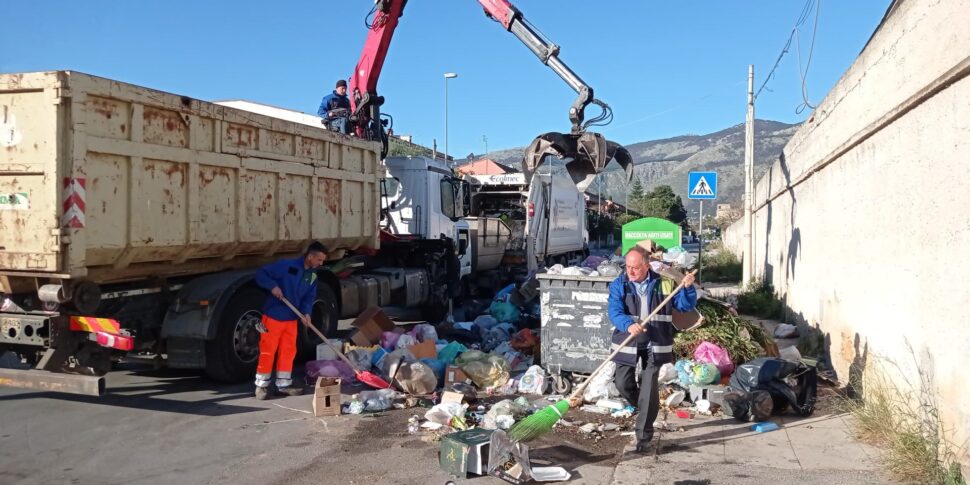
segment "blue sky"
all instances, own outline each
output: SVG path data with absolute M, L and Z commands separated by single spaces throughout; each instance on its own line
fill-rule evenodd
M 369 0 L 263 2 L 244 0 L 229 2 L 87 0 L 82 2 L 1 2 L 0 10 L 5 26 L 0 31 L 0 72 L 71 69 L 208 100 L 241 98 L 314 113 L 322 95 L 330 92 L 336 79 L 350 76 L 366 37 L 364 18 L 372 4 Z M 615 111 L 614 123 L 599 131 L 622 143 L 719 130 L 744 121 L 747 64 L 755 64 L 757 89 L 776 59 L 805 3 L 801 0 L 766 0 L 651 2 L 640 1 L 522 0 L 514 2 L 530 21 L 561 47 L 561 56 Z M 487 136 L 489 149 L 523 146 L 545 131 L 568 131 L 567 109 L 576 95 L 500 25 L 487 19 L 475 0 L 410 0 L 394 38 L 378 89 L 388 99 L 383 110 L 394 116 L 396 134 L 412 134 L 416 143 L 444 146 L 444 72 L 455 71 L 460 77 L 449 81 L 449 143 L 453 156 L 484 152 L 483 134 Z M 821 11 L 807 88 L 810 100 L 817 103 L 853 62 L 885 12 L 889 0 L 821 1 Z M 788 122 L 803 121 L 809 113 L 796 114 L 801 88 L 794 46 L 757 102 L 757 117 Z M 803 62 L 811 39 L 812 17 L 801 32 Z

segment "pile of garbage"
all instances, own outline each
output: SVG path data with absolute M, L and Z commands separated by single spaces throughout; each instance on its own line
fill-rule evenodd
M 769 355 L 778 356 L 778 351 L 773 339 L 760 325 L 740 317 L 727 305 L 707 298 L 699 298 L 696 310 L 706 319 L 704 325 L 691 331 L 678 333 L 675 337 L 674 352 L 678 359 L 691 359 L 695 351 L 702 343 L 708 342 L 724 349 L 735 365 L 739 365 L 761 356 Z

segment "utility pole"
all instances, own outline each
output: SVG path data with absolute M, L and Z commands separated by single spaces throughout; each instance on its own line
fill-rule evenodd
M 488 143 L 487 136 L 483 134 L 482 137 L 484 143 L 485 149 L 485 157 L 487 160 L 488 156 Z
M 753 198 L 754 146 L 754 125 L 755 121 L 754 104 L 754 67 L 752 63 L 748 70 L 748 80 L 747 113 L 745 127 L 745 152 L 744 165 L 745 181 L 744 204 L 744 218 L 743 259 L 743 268 L 742 285 L 747 285 L 753 279 L 754 271 L 754 257 L 753 210 Z

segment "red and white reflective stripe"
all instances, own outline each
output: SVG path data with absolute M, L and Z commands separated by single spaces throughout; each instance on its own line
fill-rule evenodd
M 63 181 L 63 205 L 62 226 L 70 228 L 85 228 L 86 178 L 65 177 Z
M 107 332 L 100 331 L 95 333 L 96 337 L 96 341 L 99 345 L 125 351 L 129 351 L 133 349 L 133 339 L 130 337 L 112 334 Z

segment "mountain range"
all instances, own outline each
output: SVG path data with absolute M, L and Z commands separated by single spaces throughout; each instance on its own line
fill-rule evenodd
M 730 203 L 738 206 L 743 196 L 744 123 L 715 132 L 701 135 L 690 134 L 669 138 L 634 143 L 626 146 L 632 155 L 635 166 L 634 176 L 640 179 L 646 192 L 659 185 L 670 185 L 676 194 L 680 195 L 689 211 L 696 210 L 696 202 L 688 200 L 687 174 L 692 171 L 716 171 L 718 175 L 718 195 L 716 203 Z M 775 161 L 799 126 L 768 120 L 755 120 L 755 181 L 759 180 L 770 165 Z M 626 187 L 622 172 L 617 165 L 613 164 L 587 190 L 594 194 L 601 189 L 604 197 L 612 196 L 614 200 L 622 204 L 626 204 Z M 524 147 L 489 151 L 487 158 L 520 169 Z M 714 214 L 714 204 L 707 204 L 704 209 L 705 214 Z M 471 155 L 464 163 L 481 158 L 485 155 Z

